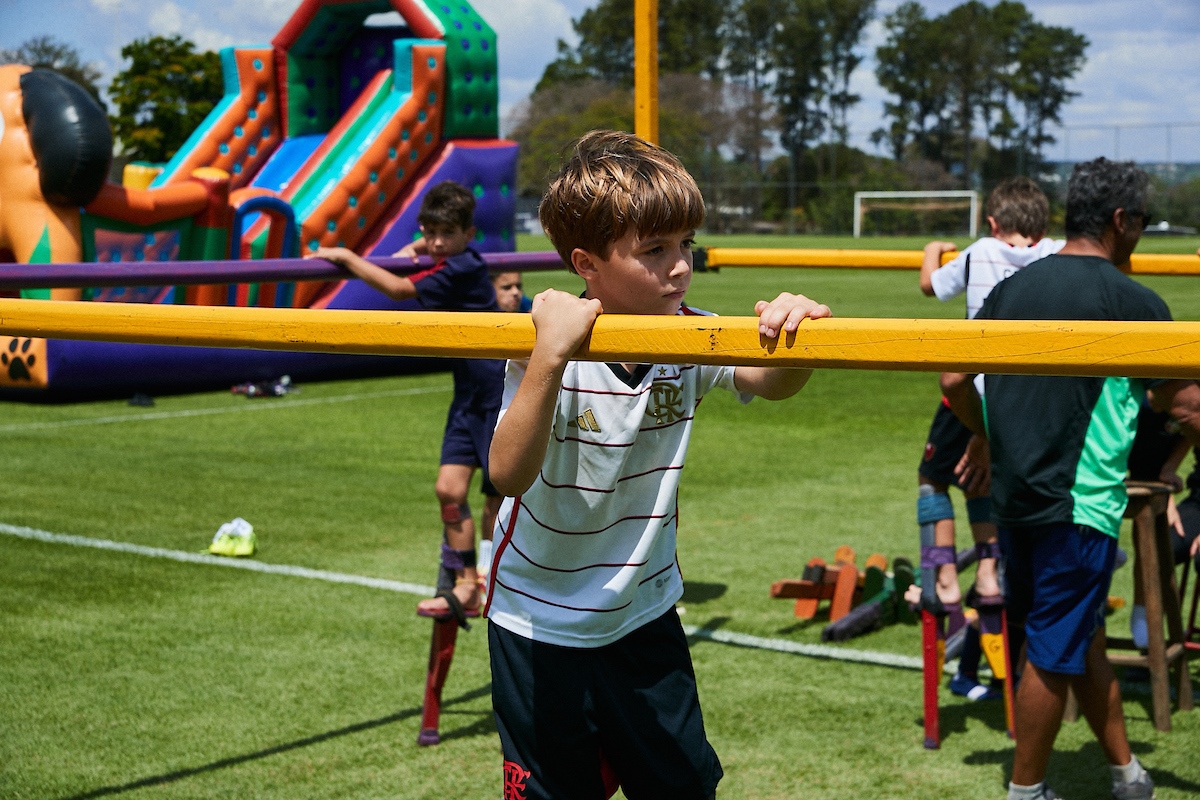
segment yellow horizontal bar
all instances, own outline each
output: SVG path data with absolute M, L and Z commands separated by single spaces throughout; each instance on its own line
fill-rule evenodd
M 707 266 L 711 268 L 749 266 L 758 267 L 798 267 L 876 269 L 920 269 L 923 256 L 922 251 L 902 250 L 808 249 L 786 248 L 733 248 L 707 247 Z M 1131 258 L 1133 274 L 1148 275 L 1200 275 L 1200 257 L 1192 255 L 1135 254 Z M 942 255 L 943 265 L 955 257 L 958 253 L 953 252 Z
M 577 357 L 582 360 L 892 370 L 1149 377 L 1200 378 L 1200 322 L 1065 322 L 881 319 L 806 319 L 797 333 L 775 342 L 760 338 L 755 317 L 674 317 L 602 315 Z M 401 312 L 212 307 L 3 299 L 0 303 L 0 335 L 314 352 L 501 358 L 526 358 L 534 343 L 535 332 L 530 315 L 501 313 Z

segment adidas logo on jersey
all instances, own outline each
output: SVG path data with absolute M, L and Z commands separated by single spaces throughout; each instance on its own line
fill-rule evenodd
M 568 427 L 600 433 L 601 429 L 592 409 L 588 408 L 573 421 L 568 422 Z

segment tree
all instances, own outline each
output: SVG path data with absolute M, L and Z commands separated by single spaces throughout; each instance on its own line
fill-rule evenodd
M 927 18 L 918 2 L 905 2 L 883 20 L 888 39 L 877 51 L 879 83 L 895 98 L 883 107 L 890 124 L 871 135 L 876 144 L 888 144 L 895 158 L 914 156 L 937 160 L 947 169 L 957 168 L 965 185 L 972 185 L 979 176 L 988 181 L 1016 173 L 1028 174 L 1040 165 L 1042 148 L 1054 141 L 1045 128 L 1059 121 L 1062 106 L 1076 95 L 1066 85 L 1083 65 L 1087 39 L 1069 29 L 1046 26 L 1038 22 L 1021 2 L 1003 0 L 990 8 L 977 0 L 970 0 L 935 18 Z
M 726 49 L 726 73 L 737 88 L 736 93 L 742 113 L 738 115 L 738 130 L 733 143 L 738 161 L 751 164 L 758 175 L 764 173 L 763 153 L 771 145 L 767 133 L 778 125 L 778 118 L 768 104 L 767 93 L 771 85 L 773 64 L 771 57 L 777 22 L 783 15 L 783 0 L 740 0 L 731 6 L 722 31 Z
M 633 97 L 626 88 L 596 80 L 589 80 L 569 85 L 554 85 L 536 92 L 516 109 L 508 119 L 509 137 L 520 143 L 521 157 L 518 169 L 519 194 L 536 198 L 544 193 L 549 179 L 561 163 L 563 153 L 571 142 L 590 130 L 606 128 L 633 130 Z M 663 146 L 675 154 L 699 181 L 715 179 L 711 158 L 726 142 L 729 116 L 721 86 L 708 79 L 693 75 L 667 75 L 662 77 L 660 91 L 660 136 Z
M 14 49 L 0 49 L 0 64 L 23 64 L 31 67 L 49 69 L 57 72 L 79 84 L 93 96 L 102 109 L 105 105 L 101 97 L 98 82 L 102 74 L 95 66 L 83 63 L 79 54 L 75 48 L 48 35 L 30 38 Z
M 115 76 L 108 91 L 119 112 L 109 118 L 125 154 L 136 159 L 159 162 L 170 159 L 222 97 L 223 87 L 219 56 L 211 52 L 196 53 L 194 44 L 177 35 L 169 37 L 155 36 L 137 40 L 122 48 L 121 55 L 131 61 L 130 66 Z
M 601 0 L 594 8 L 588 9 L 572 24 L 581 42 L 574 50 L 564 42 L 558 41 L 558 57 L 546 68 L 534 91 L 540 91 L 556 83 L 595 79 L 622 86 L 632 86 L 634 54 L 634 0 Z M 724 15 L 724 4 L 719 0 L 660 0 L 658 10 L 659 73 L 685 73 L 718 77 L 724 46 L 720 31 Z

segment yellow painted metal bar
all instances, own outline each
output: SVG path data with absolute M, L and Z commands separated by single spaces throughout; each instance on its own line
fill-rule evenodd
M 658 0 L 634 0 L 634 33 L 635 55 L 634 71 L 635 101 L 634 132 L 642 138 L 655 144 L 659 142 L 658 81 Z
M 707 249 L 707 266 L 711 268 L 751 266 L 756 267 L 797 267 L 912 270 L 920 268 L 923 256 L 921 251 L 903 250 L 806 249 L 790 248 L 734 248 L 712 247 Z M 1147 275 L 1200 275 L 1200 257 L 1193 255 L 1135 254 L 1131 258 L 1132 274 Z M 958 254 L 952 253 L 943 254 L 942 263 L 946 263 Z
M 675 317 L 602 315 L 577 357 L 581 360 L 922 371 L 952 371 L 1033 374 L 1200 378 L 1200 322 L 1062 322 L 875 319 L 807 319 L 796 334 L 772 342 L 759 337 L 756 317 Z M 316 352 L 503 358 L 528 357 L 536 334 L 530 315 L 497 313 L 405 312 L 209 307 L 0 299 L 0 335 Z

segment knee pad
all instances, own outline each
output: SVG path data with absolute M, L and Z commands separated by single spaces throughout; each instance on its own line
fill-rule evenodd
M 978 523 L 990 523 L 993 521 L 992 514 L 992 505 L 990 496 L 982 496 L 984 497 L 968 498 L 966 501 L 966 506 L 969 522 L 973 524 Z
M 441 506 L 441 519 L 444 524 L 457 524 L 466 519 L 471 519 L 471 511 L 468 503 L 459 504 L 449 503 Z
M 946 493 L 936 492 L 931 485 L 925 484 L 920 486 L 920 493 L 917 504 L 917 516 L 919 525 L 924 525 L 937 522 L 946 519 L 954 519 L 955 515 L 951 501 Z

